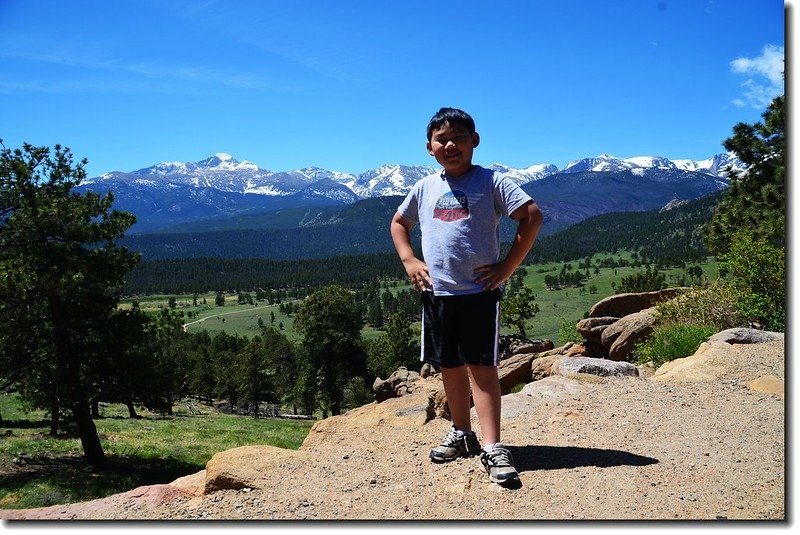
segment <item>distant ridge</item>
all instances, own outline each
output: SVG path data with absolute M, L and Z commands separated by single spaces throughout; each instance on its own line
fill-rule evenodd
M 102 193 L 111 190 L 115 195 L 115 208 L 133 213 L 138 217 L 131 233 L 162 231 L 179 225 L 183 228 L 207 220 L 211 221 L 297 207 L 340 206 L 371 198 L 405 195 L 417 180 L 437 170 L 431 166 L 410 166 L 387 164 L 358 175 L 310 167 L 292 171 L 275 172 L 264 169 L 248 161 L 239 161 L 228 153 L 220 152 L 194 163 L 170 161 L 129 172 L 111 172 L 85 180 L 77 191 L 93 190 Z M 646 156 L 622 159 L 605 154 L 573 161 L 562 170 L 548 162 L 515 169 L 497 162 L 488 166 L 504 173 L 522 187 L 548 179 L 589 172 L 602 179 L 604 173 L 629 173 L 631 177 L 641 177 L 641 182 L 629 181 L 629 187 L 642 190 L 641 195 L 646 197 L 649 184 L 659 172 L 669 181 L 680 180 L 680 174 L 690 182 L 697 183 L 697 177 L 702 176 L 722 187 L 727 186 L 726 165 L 740 171 L 743 166 L 732 154 L 720 154 L 702 161 L 686 160 L 673 160 L 652 156 Z M 700 191 L 674 198 L 694 198 L 709 192 L 703 187 Z M 605 211 L 607 207 L 596 209 L 589 207 L 586 216 Z M 575 206 L 572 210 L 578 215 L 588 207 Z M 580 197 L 584 191 L 580 188 L 570 192 Z

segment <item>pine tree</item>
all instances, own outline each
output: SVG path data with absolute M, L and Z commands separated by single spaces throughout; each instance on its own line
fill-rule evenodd
M 704 238 L 709 250 L 720 255 L 730 249 L 733 236 L 740 231 L 745 231 L 755 239 L 763 238 L 783 248 L 785 240 L 785 99 L 782 95 L 775 98 L 763 114 L 763 122 L 752 124 L 740 123 L 735 126 L 733 136 L 722 142 L 726 149 L 736 154 L 747 167 L 746 171 L 740 174 L 730 172 L 730 185 L 716 209 L 709 224 L 704 228 Z
M 331 285 L 318 290 L 306 298 L 297 311 L 294 327 L 303 337 L 299 359 L 298 396 L 305 401 L 307 411 L 312 400 L 335 415 L 340 414 L 345 396 L 345 389 L 351 377 L 364 375 L 366 371 L 366 361 L 362 348 L 361 335 L 362 319 L 352 293 L 341 286 Z
M 78 431 L 86 460 L 93 465 L 103 464 L 104 454 L 90 411 L 90 402 L 97 394 L 98 372 L 110 370 L 107 362 L 110 319 L 118 304 L 120 285 L 139 258 L 114 244 L 135 221 L 133 214 L 111 210 L 114 196 L 110 193 L 103 197 L 96 193 L 77 194 L 73 190 L 85 177 L 85 160 L 75 164 L 70 150 L 57 145 L 52 149 L 24 144 L 21 149 L 0 151 L 0 315 L 0 389 L 19 384 L 23 393 L 39 392 L 33 403 L 58 415 L 66 407 Z

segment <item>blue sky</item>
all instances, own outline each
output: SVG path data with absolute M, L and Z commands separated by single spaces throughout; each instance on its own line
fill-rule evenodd
M 10 149 L 25 141 L 38 145 L 65 144 L 80 158 L 87 157 L 89 177 L 113 170 L 130 171 L 164 161 L 198 161 L 219 151 L 277 172 L 311 166 L 357 174 L 386 163 L 436 165 L 424 148 L 426 122 L 440 106 L 460 107 L 474 116 L 483 141 L 475 154 L 475 163 L 498 162 L 517 167 L 549 162 L 561 167 L 575 159 L 609 153 L 622 158 L 647 155 L 700 160 L 724 151 L 721 144 L 737 122 L 756 122 L 774 94 L 783 93 L 784 3 L 773 0 L 549 0 L 430 2 L 225 0 L 190 1 L 174 0 L 0 0 L 0 137 Z

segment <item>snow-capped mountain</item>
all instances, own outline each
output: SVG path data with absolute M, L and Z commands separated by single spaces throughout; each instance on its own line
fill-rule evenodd
M 288 196 L 296 194 L 316 183 L 321 183 L 318 190 L 329 188 L 332 183 L 344 186 L 360 199 L 406 194 L 417 180 L 436 171 L 435 167 L 427 166 L 384 165 L 360 174 L 332 171 L 316 167 L 309 167 L 291 171 L 275 172 L 263 169 L 248 161 L 239 161 L 226 153 L 218 153 L 197 163 L 165 162 L 131 172 L 110 172 L 84 182 L 100 186 L 104 183 L 122 182 L 143 187 L 189 186 L 197 188 L 210 188 L 225 192 L 274 196 Z M 725 167 L 730 165 L 738 171 L 745 168 L 732 154 L 720 154 L 703 161 L 683 160 L 671 160 L 660 157 L 646 156 L 627 158 L 617 158 L 607 154 L 591 158 L 586 158 L 570 162 L 563 170 L 550 163 L 536 164 L 521 169 L 494 162 L 489 168 L 505 174 L 520 186 L 557 173 L 620 171 L 630 170 L 637 174 L 647 170 L 679 170 L 700 172 L 724 178 Z M 343 198 L 340 188 L 334 198 Z
M 505 174 L 518 185 L 522 185 L 551 175 L 559 172 L 559 168 L 552 164 L 541 164 L 533 165 L 523 169 L 517 169 L 509 167 L 499 163 L 494 163 L 488 167 L 503 174 Z
M 729 166 L 735 172 L 740 173 L 746 171 L 746 166 L 732 153 L 723 153 L 702 161 L 684 160 L 674 160 L 675 165 L 681 170 L 696 171 L 703 172 L 717 176 L 726 177 L 726 170 Z
M 593 158 L 585 158 L 571 162 L 560 172 L 567 173 L 573 173 L 585 171 L 601 172 L 606 171 L 620 171 L 629 170 L 637 174 L 649 169 L 696 171 L 726 179 L 725 168 L 730 165 L 735 171 L 742 171 L 746 168 L 734 154 L 720 154 L 706 160 L 699 161 L 689 160 L 670 160 L 665 158 L 653 156 L 645 156 L 626 158 L 618 158 L 605 153 Z
M 428 166 L 385 165 L 358 175 L 352 189 L 358 195 L 362 198 L 387 196 L 392 195 L 405 195 L 416 181 L 435 172 L 435 168 Z
M 131 172 L 111 172 L 84 181 L 80 188 L 100 192 L 115 191 L 115 208 L 133 212 L 137 217 L 136 231 L 157 230 L 181 223 L 290 208 L 329 205 L 348 205 L 360 200 L 406 194 L 417 180 L 438 170 L 429 165 L 411 166 L 389 164 L 358 174 L 308 167 L 291 171 L 273 172 L 248 161 L 239 161 L 229 154 L 220 152 L 198 162 L 164 162 Z M 726 165 L 741 171 L 744 167 L 732 154 L 720 154 L 703 161 L 675 160 L 650 156 L 619 158 L 604 154 L 593 158 L 585 158 L 571 162 L 563 170 L 550 163 L 536 164 L 521 169 L 494 162 L 489 168 L 503 173 L 521 186 L 537 183 L 551 177 L 565 184 L 569 176 L 580 176 L 582 181 L 598 179 L 606 172 L 622 172 L 641 178 L 642 182 L 665 181 L 676 183 L 686 180 L 695 182 L 705 176 L 719 189 L 727 186 Z M 629 187 L 637 187 L 634 179 Z

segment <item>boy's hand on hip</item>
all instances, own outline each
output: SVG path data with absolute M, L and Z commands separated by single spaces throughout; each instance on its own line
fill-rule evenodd
M 424 262 L 416 258 L 403 262 L 404 267 L 410 279 L 413 288 L 418 291 L 423 291 L 427 288 L 432 287 L 432 283 L 427 266 Z
M 477 283 L 483 284 L 484 291 L 493 290 L 500 286 L 504 282 L 512 275 L 514 269 L 509 269 L 505 262 L 500 262 L 495 264 L 482 266 L 475 269 L 475 272 L 482 274 L 476 279 Z

